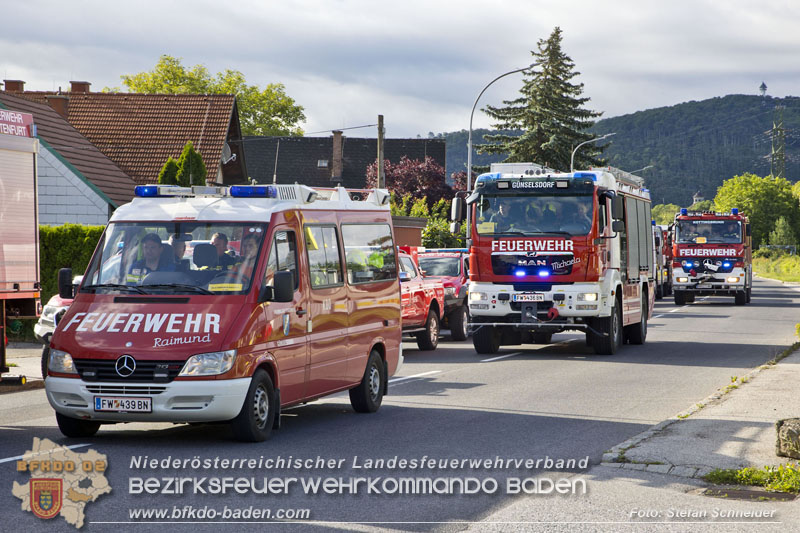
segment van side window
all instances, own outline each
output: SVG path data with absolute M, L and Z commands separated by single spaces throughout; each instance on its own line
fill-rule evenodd
M 343 279 L 336 227 L 332 226 L 313 226 L 305 225 L 304 230 L 306 246 L 309 263 L 309 274 L 312 288 L 326 287 L 343 285 Z
M 353 284 L 396 279 L 396 268 L 391 229 L 388 224 L 343 224 L 341 228 L 346 260 L 348 283 Z
M 265 280 L 265 286 L 273 286 L 273 276 L 276 271 L 287 270 L 293 272 L 294 284 L 295 289 L 298 289 L 299 278 L 297 267 L 297 258 L 296 239 L 294 231 L 280 231 L 275 233 L 268 259 Z

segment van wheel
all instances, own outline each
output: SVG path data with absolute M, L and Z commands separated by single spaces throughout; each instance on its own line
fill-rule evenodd
M 473 342 L 476 352 L 480 354 L 493 354 L 499 352 L 500 343 L 499 332 L 494 326 L 480 326 L 473 334 Z
M 448 320 L 451 333 L 451 339 L 455 341 L 462 341 L 467 339 L 468 335 L 468 312 L 466 306 L 462 306 L 451 313 Z
M 647 307 L 647 296 L 644 292 L 642 303 L 641 321 L 639 323 L 633 324 L 624 328 L 624 332 L 627 339 L 630 344 L 640 345 L 645 343 L 647 332 L 647 322 L 648 318 Z
M 432 307 L 429 311 L 426 322 L 425 331 L 419 332 L 416 335 L 417 343 L 420 350 L 434 350 L 438 346 L 440 329 L 438 315 Z
M 740 306 L 744 306 L 747 302 L 747 298 L 746 291 L 738 291 L 735 295 L 735 305 Z
M 275 393 L 272 381 L 268 373 L 262 369 L 257 369 L 253 376 L 241 410 L 238 416 L 231 421 L 231 427 L 237 440 L 247 442 L 260 442 L 269 438 L 273 427 L 274 419 L 277 410 Z
M 359 385 L 349 390 L 350 401 L 354 410 L 359 413 L 372 413 L 377 411 L 381 405 L 384 392 L 386 369 L 384 364 L 380 356 L 377 352 L 373 351 L 370 355 L 364 375 Z
M 603 355 L 611 355 L 615 354 L 622 344 L 623 338 L 622 319 L 620 306 L 615 304 L 611 312 L 611 316 L 602 318 L 597 318 L 594 320 L 595 326 L 600 332 L 607 335 L 593 335 L 593 347 L 596 354 Z
M 44 346 L 41 357 L 41 363 L 42 379 L 46 381 L 48 371 L 48 367 L 49 359 L 50 352 L 49 343 Z
M 56 418 L 59 429 L 65 437 L 80 438 L 90 437 L 96 434 L 100 426 L 100 423 L 94 421 L 78 419 L 66 416 L 56 412 Z
M 533 343 L 538 344 L 550 344 L 552 339 L 552 333 L 540 333 L 534 332 L 532 336 Z

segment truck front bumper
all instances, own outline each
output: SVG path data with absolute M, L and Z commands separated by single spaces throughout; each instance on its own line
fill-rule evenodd
M 736 269 L 729 273 L 703 274 L 695 276 L 682 272 L 676 273 L 673 277 L 673 290 L 677 291 L 690 292 L 697 295 L 712 295 L 733 296 L 747 289 L 746 276 L 742 269 Z
M 77 378 L 65 378 L 50 376 L 45 382 L 48 401 L 57 412 L 68 417 L 106 422 L 203 422 L 232 420 L 241 412 L 251 380 L 247 378 L 220 380 L 175 381 L 168 383 L 87 382 Z M 96 396 L 130 398 L 151 398 L 152 413 L 94 411 Z

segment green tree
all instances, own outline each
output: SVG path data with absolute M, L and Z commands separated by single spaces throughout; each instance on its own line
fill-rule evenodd
M 200 153 L 195 150 L 191 141 L 188 141 L 184 147 L 182 152 L 177 162 L 178 170 L 176 176 L 177 183 L 182 186 L 205 185 L 206 183 L 207 170 Z
M 769 244 L 773 245 L 790 246 L 797 244 L 797 239 L 791 225 L 785 216 L 781 216 L 775 223 L 775 228 L 769 235 Z
M 416 199 L 410 209 L 409 216 L 413 217 L 428 218 L 430 217 L 430 211 L 427 205 L 427 198 L 424 196 L 421 198 Z
M 158 183 L 165 185 L 178 185 L 177 175 L 179 171 L 179 166 L 177 161 L 173 157 L 169 157 L 159 173 L 158 178 Z
M 556 27 L 548 38 L 537 43 L 538 50 L 530 52 L 539 66 L 523 72 L 524 81 L 518 99 L 503 101 L 505 107 L 486 106 L 484 110 L 495 122 L 494 127 L 498 129 L 523 131 L 520 136 L 506 134 L 484 135 L 489 144 L 477 145 L 478 153 L 497 154 L 506 154 L 505 162 L 533 162 L 557 169 L 568 170 L 573 149 L 580 143 L 593 139 L 597 136 L 587 132 L 594 124 L 594 119 L 602 114 L 582 107 L 590 98 L 582 97 L 583 83 L 574 84 L 570 81 L 580 73 L 574 70 L 574 62 L 561 49 L 562 33 L 560 28 Z M 576 168 L 600 165 L 603 148 L 588 144 L 577 152 L 575 162 Z
M 705 201 L 698 202 L 689 207 L 689 211 L 713 211 L 715 207 L 715 204 L 713 200 L 703 200 Z
M 673 204 L 661 204 L 652 206 L 651 215 L 658 225 L 670 225 L 674 220 L 674 215 L 680 211 L 680 206 Z
M 243 74 L 239 71 L 229 69 L 212 76 L 204 65 L 199 65 L 189 68 L 182 65 L 181 59 L 163 54 L 152 71 L 120 76 L 124 85 L 132 92 L 152 94 L 232 94 L 236 96 L 241 126 L 243 135 L 302 135 L 303 131 L 299 124 L 305 121 L 304 109 L 285 93 L 285 85 L 278 83 L 268 84 L 263 90 L 255 85 L 248 85 Z
M 466 239 L 466 226 L 462 224 L 460 234 L 453 234 L 450 230 L 448 220 L 440 218 L 431 218 L 422 232 L 422 245 L 429 248 L 444 248 L 463 247 Z
M 800 181 L 797 181 L 792 187 L 792 192 L 796 198 L 800 199 Z
M 714 201 L 717 210 L 726 212 L 735 207 L 748 217 L 751 224 L 754 249 L 766 242 L 770 232 L 780 217 L 785 217 L 791 228 L 796 228 L 800 215 L 800 207 L 793 194 L 790 182 L 783 178 L 776 178 L 772 176 L 762 177 L 753 174 L 748 173 L 726 180 L 719 188 Z

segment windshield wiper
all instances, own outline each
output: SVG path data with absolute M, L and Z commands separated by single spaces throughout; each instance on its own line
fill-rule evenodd
M 199 286 L 184 284 L 148 284 L 143 286 L 149 288 L 178 288 L 184 290 L 188 290 L 204 294 L 214 295 L 215 293 Z
M 131 290 L 137 292 L 141 294 L 148 294 L 139 287 L 130 285 L 104 283 L 106 284 L 99 284 L 89 285 L 81 288 L 86 289 L 94 289 L 103 288 L 121 290 Z

